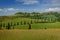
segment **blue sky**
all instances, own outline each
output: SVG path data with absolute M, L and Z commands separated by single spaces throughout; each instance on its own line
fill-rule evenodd
M 13 14 L 17 12 L 43 12 L 56 11 L 60 11 L 60 0 L 0 0 L 0 16 L 3 15 L 8 15 Z

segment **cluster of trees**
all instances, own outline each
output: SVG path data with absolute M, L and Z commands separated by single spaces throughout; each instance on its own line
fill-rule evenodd
M 25 12 L 18 12 L 14 15 L 16 16 L 0 16 L 0 22 L 4 21 L 5 20 L 12 20 L 16 18 L 22 17 L 23 18 L 24 17 L 25 18 L 38 19 L 39 20 L 40 18 L 41 22 L 53 22 L 60 21 L 60 12 L 46 12 L 42 13 L 36 12 L 29 13 Z
M 28 13 L 24 12 L 26 13 L 20 12 L 19 12 L 14 15 L 19 15 L 19 17 L 25 17 L 34 19 L 38 19 L 39 20 L 40 18 L 41 22 L 53 22 L 60 21 L 60 12 L 46 12 L 42 13 L 36 12 Z

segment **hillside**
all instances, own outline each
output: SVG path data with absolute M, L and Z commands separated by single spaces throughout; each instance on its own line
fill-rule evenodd
M 11 16 L 0 16 L 0 29 L 9 29 L 7 28 L 12 29 L 28 29 L 29 28 L 29 24 L 31 24 L 32 29 L 36 29 L 49 28 L 60 28 L 60 24 L 59 26 L 60 22 L 60 13 L 58 12 L 53 12 L 41 13 L 35 12 L 29 13 L 23 12 L 19 12 Z M 43 24 L 44 24 L 44 25 L 43 26 Z

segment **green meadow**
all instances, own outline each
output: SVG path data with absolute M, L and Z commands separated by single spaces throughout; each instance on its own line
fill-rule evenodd
M 50 23 L 39 23 L 41 20 L 40 19 L 38 20 L 27 18 L 16 18 L 16 19 L 4 21 L 2 23 L 2 29 L 6 29 L 6 26 L 9 22 L 11 26 L 11 22 L 12 24 L 11 28 L 12 30 L 14 26 L 14 29 L 28 29 L 29 27 L 28 23 L 31 23 L 32 30 L 33 29 L 38 29 L 51 28 L 60 28 L 60 22 Z M 38 23 L 35 23 L 35 21 L 38 21 Z M 26 22 L 25 24 L 23 23 Z M 32 19 L 32 23 L 31 22 Z M 21 23 L 22 21 L 22 25 Z M 18 26 L 17 24 L 18 22 Z

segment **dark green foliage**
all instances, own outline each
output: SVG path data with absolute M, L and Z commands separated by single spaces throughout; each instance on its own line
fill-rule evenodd
M 17 22 L 17 25 L 19 25 L 19 22 Z
M 17 24 L 15 22 L 13 26 L 16 26 Z
M 28 21 L 27 24 L 30 24 Z
M 43 15 L 45 16 L 41 16 L 42 21 L 40 22 L 54 22 L 58 19 L 56 19 L 57 17 L 53 15 Z
M 19 14 L 24 14 L 24 12 L 18 12 L 14 15 Z
M 2 24 L 0 24 L 0 29 L 2 29 Z
M 27 24 L 29 25 L 29 28 L 27 29 L 31 29 L 31 24 Z
M 60 16 L 57 18 L 60 23 Z
M 47 27 L 43 28 L 46 29 L 47 29 Z
M 10 23 L 8 23 L 7 28 L 7 29 L 11 29 L 11 27 Z
M 24 21 L 24 25 L 26 25 L 26 21 Z

